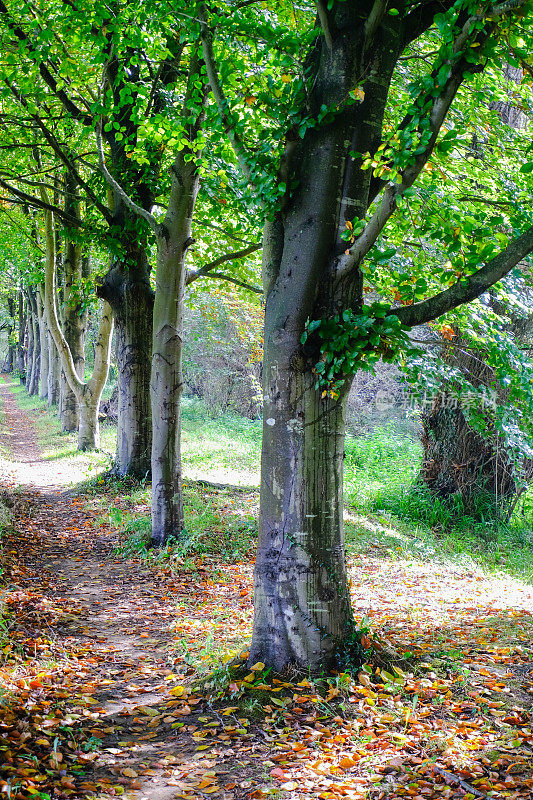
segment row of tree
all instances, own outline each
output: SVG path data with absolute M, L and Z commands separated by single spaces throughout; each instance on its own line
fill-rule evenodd
M 409 326 L 424 324 L 475 300 L 522 262 L 533 249 L 527 133 L 513 128 L 503 132 L 494 103 L 510 99 L 500 66 L 505 60 L 529 75 L 531 5 L 524 0 L 504 2 L 371 0 L 360 3 L 332 0 L 275 3 L 126 0 L 51 0 L 22 4 L 0 0 L 0 24 L 3 38 L 0 184 L 7 213 L 19 206 L 31 221 L 29 239 L 42 255 L 32 261 L 28 286 L 37 289 L 46 323 L 49 361 L 54 345 L 80 414 L 80 447 L 96 441 L 96 409 L 107 368 L 113 317 L 116 325 L 119 402 L 116 472 L 144 477 L 151 470 L 153 539 L 158 545 L 183 530 L 180 449 L 180 399 L 182 391 L 183 300 L 186 286 L 201 278 L 224 279 L 264 295 L 265 319 L 263 371 L 264 419 L 259 546 L 255 572 L 255 622 L 250 658 L 278 669 L 295 662 L 315 670 L 327 668 L 360 651 L 360 638 L 350 607 L 343 534 L 342 481 L 345 403 L 354 373 L 383 359 L 410 358 Z M 93 376 L 86 382 L 68 328 L 69 309 L 80 330 L 91 284 L 103 303 Z M 525 79 L 515 86 L 516 103 L 530 112 L 530 85 Z M 60 252 L 64 277 L 63 328 L 56 306 Z M 254 256 L 262 227 L 262 290 L 256 285 Z M 99 266 L 87 277 L 82 267 L 89 248 Z M 364 302 L 371 290 L 379 300 Z

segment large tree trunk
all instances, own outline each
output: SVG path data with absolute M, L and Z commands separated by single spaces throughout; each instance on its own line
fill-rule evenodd
M 362 274 L 356 269 L 347 281 L 336 281 L 337 261 L 347 247 L 340 236 L 346 221 L 363 216 L 372 198 L 371 176 L 348 157 L 349 150 L 373 152 L 378 145 L 390 78 L 402 43 L 393 17 L 384 17 L 385 36 L 375 43 L 363 103 L 346 109 L 329 124 L 306 132 L 303 141 L 287 148 L 288 171 L 296 186 L 273 221 L 267 222 L 264 235 L 263 280 L 266 297 L 264 351 L 264 435 L 262 451 L 260 529 L 254 592 L 255 616 L 250 661 L 260 661 L 277 670 L 296 663 L 313 672 L 335 668 L 349 658 L 361 659 L 362 651 L 352 615 L 346 570 L 343 519 L 344 401 L 351 382 L 348 378 L 335 399 L 315 388 L 317 377 L 313 367 L 321 356 L 317 348 L 300 345 L 307 321 L 332 317 L 346 309 L 359 310 L 362 304 Z M 358 9 L 350 4 L 338 4 L 340 10 L 332 12 L 341 29 L 333 52 L 322 40 L 321 51 L 313 55 L 316 67 L 312 105 L 333 107 L 349 94 L 360 56 Z
M 127 265 L 116 264 L 108 272 L 98 294 L 109 302 L 115 315 L 116 326 L 118 383 L 119 397 L 116 458 L 114 470 L 118 476 L 130 475 L 141 479 L 150 474 L 152 426 L 150 400 L 150 381 L 152 346 L 153 314 L 154 295 L 149 283 L 149 269 L 145 254 L 142 250 L 138 255 L 138 269 L 128 269 Z
M 299 365 L 297 370 L 287 348 L 281 350 L 272 331 L 265 341 L 265 397 L 262 458 L 260 540 L 256 559 L 254 599 L 255 611 L 254 629 L 250 661 L 262 661 L 278 671 L 292 663 L 304 665 L 315 672 L 341 662 L 343 657 L 350 649 L 354 628 L 345 563 L 343 513 L 344 400 L 321 399 L 321 393 L 314 388 L 316 376 L 303 366 L 297 339 L 293 340 L 291 350 Z

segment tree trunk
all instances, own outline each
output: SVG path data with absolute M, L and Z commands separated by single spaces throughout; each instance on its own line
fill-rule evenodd
M 30 388 L 32 384 L 32 376 L 34 365 L 34 340 L 33 311 L 31 300 L 31 288 L 25 291 L 27 307 L 27 340 L 26 363 L 25 385 L 28 393 L 30 393 Z
M 437 497 L 446 498 L 454 495 L 460 497 L 464 510 L 472 516 L 481 518 L 489 513 L 508 519 L 520 495 L 533 475 L 533 461 L 524 458 L 518 464 L 510 457 L 505 439 L 496 429 L 493 420 L 498 404 L 505 405 L 508 401 L 506 389 L 498 383 L 494 372 L 485 361 L 482 351 L 469 352 L 467 343 L 459 348 L 461 341 L 458 335 L 445 357 L 446 361 L 461 372 L 475 388 L 484 387 L 488 395 L 492 396 L 494 407 L 484 410 L 484 435 L 470 424 L 460 402 L 473 402 L 479 407 L 479 398 L 466 396 L 460 400 L 445 387 L 435 397 L 430 412 L 423 416 L 423 460 L 419 478 Z M 510 327 L 518 341 L 528 341 L 533 325 L 533 315 L 513 318 Z M 498 300 L 493 298 L 493 308 L 498 314 Z
M 41 399 L 47 399 L 48 395 L 49 358 L 49 348 L 48 335 L 43 305 L 43 293 L 42 288 L 39 288 L 36 298 L 37 300 L 37 306 L 40 344 L 40 395 Z
M 104 302 L 95 348 L 94 366 L 91 378 L 86 384 L 77 374 L 71 351 L 60 326 L 57 313 L 55 289 L 56 285 L 55 267 L 56 261 L 53 215 L 50 211 L 45 211 L 45 291 L 44 306 L 48 328 L 57 349 L 58 359 L 73 391 L 80 409 L 80 424 L 78 438 L 78 449 L 82 450 L 93 449 L 99 447 L 99 433 L 98 410 L 101 394 L 107 379 L 110 360 L 110 352 L 113 328 L 113 313 L 108 303 Z M 43 201 L 48 202 L 47 190 L 41 185 L 41 194 Z
M 26 357 L 24 341 L 26 330 L 26 315 L 24 309 L 24 296 L 22 291 L 18 291 L 18 333 L 17 356 L 17 369 L 20 383 L 24 385 L 26 370 Z
M 64 247 L 64 253 L 62 277 L 63 298 L 62 329 L 71 353 L 77 375 L 83 382 L 85 367 L 85 337 L 88 319 L 87 312 L 82 311 L 73 291 L 74 286 L 80 286 L 84 270 L 81 245 L 71 240 L 67 232 Z M 61 380 L 61 422 L 63 431 L 77 431 L 79 422 L 77 397 L 70 386 L 64 371 L 62 371 Z M 76 194 L 77 186 L 68 170 L 65 177 L 65 211 L 73 218 L 80 219 L 80 209 Z
M 152 493 L 151 507 L 152 525 L 152 542 L 156 545 L 163 545 L 170 537 L 181 538 L 184 527 L 181 479 L 181 427 L 180 402 L 183 389 L 182 360 L 183 330 L 183 296 L 185 285 L 184 276 L 183 251 L 177 269 L 167 251 L 169 242 L 159 243 L 157 274 L 157 290 L 154 309 L 153 346 L 151 378 L 152 423 L 153 427 L 151 461 Z
M 351 608 L 345 558 L 343 515 L 343 470 L 346 396 L 352 379 L 347 377 L 336 398 L 321 395 L 314 368 L 321 355 L 318 348 L 300 345 L 307 320 L 329 319 L 347 309 L 357 312 L 363 304 L 362 272 L 355 268 L 349 280 L 337 281 L 337 263 L 347 247 L 340 234 L 347 229 L 344 221 L 363 216 L 373 198 L 370 171 L 361 171 L 349 151 L 374 152 L 378 145 L 391 76 L 402 45 L 396 18 L 383 17 L 386 33 L 372 46 L 372 64 L 364 83 L 365 98 L 361 106 L 349 106 L 329 124 L 307 131 L 302 141 L 287 147 L 288 171 L 296 188 L 286 197 L 275 218 L 265 224 L 262 278 L 266 297 L 263 375 L 264 385 L 264 436 L 262 448 L 260 529 L 254 588 L 255 619 L 249 662 L 260 661 L 277 671 L 293 663 L 315 672 L 337 668 L 347 661 L 360 662 L 362 651 Z M 313 54 L 316 70 L 313 86 L 312 108 L 333 107 L 349 94 L 361 55 L 357 4 L 336 4 L 331 16 L 338 22 L 340 31 L 333 51 L 322 41 L 320 50 Z
M 15 305 L 15 301 L 12 296 L 8 296 L 7 303 L 8 311 L 11 323 L 8 329 L 8 349 L 3 367 L 3 371 L 10 374 L 15 369 L 16 357 L 16 347 L 14 343 L 14 334 L 16 321 L 15 317 L 16 313 Z
M 15 362 L 15 348 L 12 344 L 8 344 L 8 350 L 2 368 L 2 372 L 9 374 L 13 371 Z M 13 334 L 13 329 L 11 326 L 8 330 L 8 338 L 10 339 Z
M 460 497 L 465 512 L 479 517 L 490 510 L 505 517 L 515 498 L 519 488 L 515 468 L 508 456 L 504 441 L 489 422 L 486 438 L 477 432 L 468 422 L 456 398 L 446 391 L 438 394 L 429 413 L 423 417 L 423 434 L 422 441 L 424 452 L 420 478 L 436 496 L 444 498 L 454 495 Z
M 98 413 L 99 403 L 99 396 L 96 400 L 89 392 L 84 392 L 84 402 L 79 405 L 79 425 L 77 446 L 79 451 L 85 451 L 99 449 L 100 445 L 100 437 Z
M 116 326 L 118 385 L 119 395 L 116 460 L 114 470 L 118 476 L 130 475 L 142 479 L 150 474 L 150 462 L 152 429 L 150 399 L 150 381 L 152 346 L 153 314 L 154 295 L 149 283 L 149 270 L 144 252 L 139 252 L 139 269 L 135 270 L 119 264 L 110 269 L 97 293 L 109 302 L 115 315 Z
M 192 222 L 199 186 L 199 174 L 196 160 L 200 153 L 185 146 L 176 156 L 171 168 L 171 188 L 164 222 L 158 227 L 157 242 L 156 292 L 153 315 L 153 336 L 151 382 L 151 402 L 153 433 L 151 457 L 152 483 L 152 542 L 157 545 L 165 543 L 169 537 L 182 538 L 184 529 L 181 463 L 181 426 L 180 407 L 183 384 L 182 358 L 183 350 L 183 323 L 187 249 L 191 243 Z M 187 127 L 187 137 L 192 146 L 197 139 L 204 118 L 203 109 L 207 91 L 203 90 L 200 99 L 196 87 L 202 63 L 197 52 L 193 51 L 189 64 L 188 85 L 183 108 L 184 117 L 190 114 L 189 105 L 192 96 L 196 95 L 196 103 L 200 108 L 195 121 Z
M 29 395 L 32 396 L 39 394 L 40 365 L 41 359 L 41 352 L 37 300 L 37 294 L 33 288 L 28 294 L 29 303 L 31 304 L 31 317 L 28 319 L 32 329 L 32 341 L 33 343 L 31 363 L 31 375 L 29 383 L 27 386 Z
M 61 370 L 60 365 L 58 352 L 51 333 L 49 329 L 47 331 L 48 370 L 47 393 L 47 400 L 48 406 L 58 405 L 60 397 L 60 387 L 59 383 Z
M 262 457 L 260 537 L 256 561 L 254 597 L 255 615 L 250 661 L 261 661 L 278 671 L 288 664 L 301 664 L 315 673 L 341 662 L 350 649 L 354 623 L 350 603 L 345 561 L 343 518 L 344 400 L 321 399 L 321 393 L 314 388 L 316 376 L 303 366 L 296 339 L 290 349 L 300 366 L 296 371 L 288 350 L 281 354 L 276 335 L 265 338 L 265 396 Z

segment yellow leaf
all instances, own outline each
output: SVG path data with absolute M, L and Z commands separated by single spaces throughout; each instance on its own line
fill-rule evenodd
M 182 696 L 185 692 L 185 690 L 183 686 L 178 685 L 170 689 L 169 693 L 174 696 L 178 697 Z
M 130 768 L 126 768 L 122 770 L 122 775 L 126 776 L 124 777 L 129 777 L 134 778 L 138 776 L 138 773 L 134 770 Z
M 250 668 L 251 671 L 261 671 L 265 669 L 265 664 L 261 662 L 257 662 L 252 666 Z
M 289 83 L 291 80 L 291 76 L 286 74 L 285 74 L 281 76 L 281 79 L 283 83 Z

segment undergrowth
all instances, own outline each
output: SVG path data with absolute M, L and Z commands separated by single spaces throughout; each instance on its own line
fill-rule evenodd
M 531 511 L 532 492 L 527 492 L 508 523 L 497 518 L 488 498 L 480 496 L 475 510 L 466 510 L 459 495 L 444 499 L 437 497 L 417 481 L 422 458 L 421 444 L 402 431 L 392 422 L 359 439 L 348 441 L 346 449 L 346 473 L 345 494 L 347 506 L 365 517 L 348 524 L 348 541 L 356 550 L 377 544 L 392 558 L 414 557 L 451 560 L 461 566 L 506 571 L 527 582 L 533 582 L 533 523 Z
M 347 532 L 348 552 L 353 554 L 377 547 L 390 558 L 446 559 L 462 567 L 504 571 L 528 582 L 533 581 L 533 538 L 532 513 L 533 491 L 526 494 L 508 523 L 497 520 L 482 498 L 475 515 L 465 510 L 459 498 L 438 499 L 417 482 L 422 456 L 421 443 L 396 419 L 359 437 L 347 436 L 345 448 L 345 498 L 348 515 Z M 197 398 L 184 398 L 182 406 L 182 438 L 186 527 L 183 537 L 157 553 L 150 550 L 149 486 L 143 484 L 104 480 L 98 476 L 89 482 L 99 499 L 95 505 L 102 516 L 119 530 L 121 552 L 183 565 L 198 557 L 211 556 L 227 561 L 248 558 L 253 551 L 257 535 L 258 487 L 262 424 L 229 412 L 215 418 L 209 415 L 204 402 Z M 28 397 L 24 388 L 14 380 L 10 385 L 19 406 L 33 415 L 40 446 L 46 459 L 55 460 L 77 457 L 75 434 L 62 434 L 55 409 L 51 410 L 38 397 Z M 115 447 L 117 427 L 104 423 L 101 428 L 104 451 L 111 455 Z M 94 454 L 89 457 L 87 474 L 98 473 L 109 464 L 109 455 Z M 201 480 L 226 485 L 227 489 L 216 489 L 201 485 Z M 249 491 L 236 491 L 237 486 L 246 487 Z

